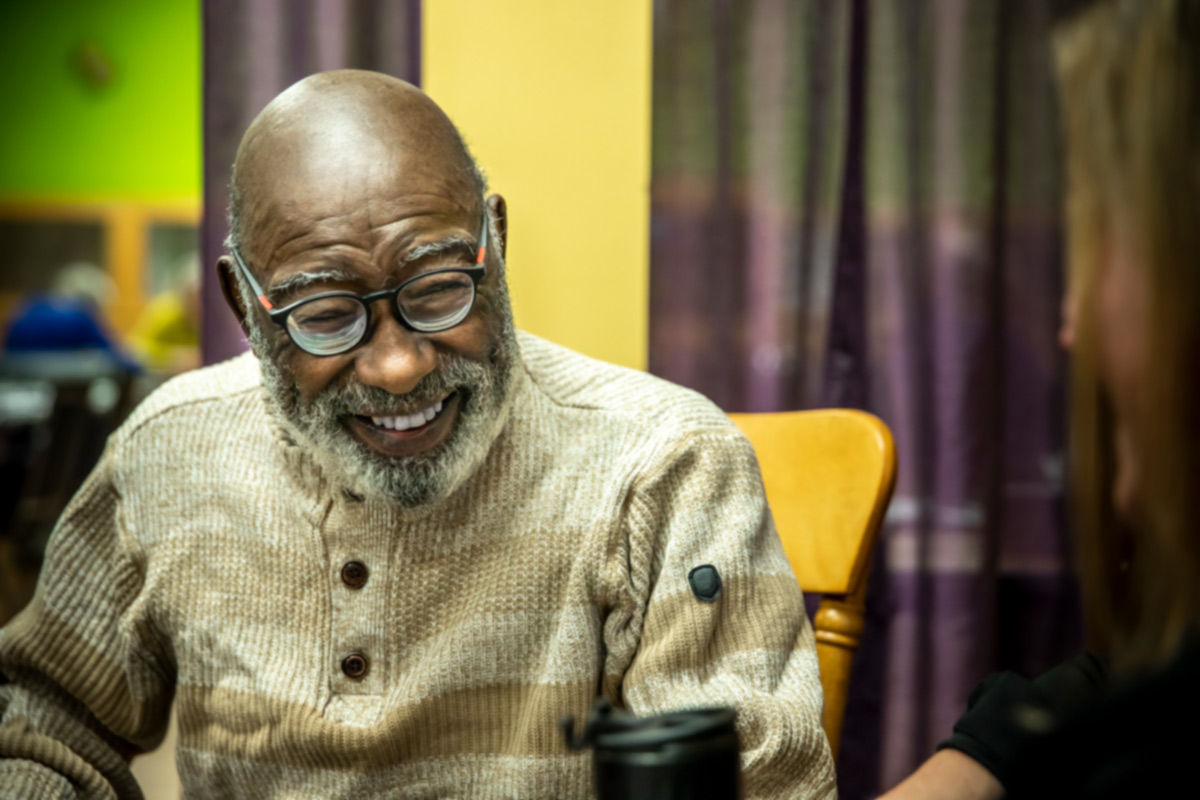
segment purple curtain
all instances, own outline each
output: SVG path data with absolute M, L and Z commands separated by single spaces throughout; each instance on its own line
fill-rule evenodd
M 1061 277 L 1057 134 L 1049 44 L 1050 10 L 1042 0 L 756 0 L 660 1 L 655 5 L 650 370 L 705 393 L 727 410 L 777 410 L 825 405 L 865 406 L 891 425 L 900 455 L 899 480 L 871 580 L 867 628 L 855 667 L 839 766 L 843 798 L 867 797 L 907 775 L 950 730 L 975 682 L 997 668 L 1033 674 L 1078 649 L 1081 639 L 1062 509 L 1064 359 L 1056 344 Z
M 650 371 L 701 390 L 729 410 L 763 410 L 816 404 L 819 396 L 842 177 L 847 11 L 850 5 L 836 0 L 796 3 L 789 0 L 719 1 L 702 4 L 667 0 L 655 6 L 653 71 Z
M 202 262 L 202 350 L 205 363 L 220 361 L 246 349 L 245 341 L 222 297 L 213 266 L 224 250 L 230 171 L 242 133 L 267 102 L 292 83 L 314 72 L 345 67 L 378 70 L 418 84 L 420 77 L 420 0 L 203 0 L 204 70 L 204 211 L 201 236 Z

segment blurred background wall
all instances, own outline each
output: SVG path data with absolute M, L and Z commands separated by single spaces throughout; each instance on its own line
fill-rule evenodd
M 107 196 L 196 199 L 200 189 L 200 53 L 198 0 L 122 0 L 110 4 L 82 0 L 58 0 L 53 3 L 4 3 L 4 26 L 0 30 L 0 95 L 5 107 L 4 157 L 0 164 L 0 192 L 5 196 Z
M 200 48 L 198 0 L 166 3 L 132 0 L 109 4 L 66 0 L 50 4 L 4 2 L 0 12 L 0 246 L 7 262 L 0 272 L 0 318 L 4 319 L 0 365 L 0 468 L 5 477 L 0 494 L 1 553 L 0 564 L 0 617 L 7 617 L 31 587 L 28 567 L 35 567 L 56 510 L 71 494 L 124 412 L 163 375 L 198 363 L 193 315 L 182 298 L 198 279 L 196 227 L 200 216 Z
M 602 3 L 550 3 L 538 0 L 498 3 L 487 0 L 441 0 L 424 4 L 422 85 L 458 125 L 489 178 L 492 190 L 506 196 L 509 216 L 508 276 L 517 323 L 524 329 L 603 360 L 644 369 L 647 357 L 651 40 L 651 5 L 643 0 L 614 0 Z
M 167 280 L 163 273 L 187 268 L 177 265 L 195 250 L 194 229 L 199 217 L 201 172 L 199 0 L 124 0 L 112 3 L 65 0 L 52 3 L 3 3 L 0 30 L 0 98 L 4 120 L 0 135 L 0 244 L 11 260 L 0 274 L 0 312 L 5 318 L 25 291 L 48 288 L 55 271 L 69 261 L 92 260 L 110 272 L 118 289 L 105 309 L 108 322 L 119 331 L 131 330 L 145 304 Z
M 898 487 L 873 572 L 866 632 L 855 673 L 839 765 L 842 798 L 868 797 L 908 773 L 946 733 L 975 681 L 998 667 L 1035 672 L 1079 646 L 1079 633 L 1062 506 L 1062 357 L 1054 343 L 1061 283 L 1057 132 L 1048 45 L 1055 0 L 626 0 L 585 4 L 548 0 L 62 0 L 51 4 L 0 2 L 0 245 L 11 261 L 0 273 L 0 314 L 9 324 L 39 302 L 63 305 L 55 279 L 67 267 L 90 262 L 112 281 L 96 312 L 115 355 L 91 371 L 30 375 L 28 358 L 0 358 L 0 481 L 0 621 L 30 592 L 41 544 L 60 507 L 130 405 L 164 377 L 201 362 L 220 360 L 246 347 L 211 278 L 211 265 L 222 251 L 229 168 L 241 133 L 270 97 L 308 73 L 342 66 L 377 69 L 420 84 L 446 108 L 510 209 L 509 276 L 518 326 L 596 357 L 652 372 L 705 393 L 726 410 L 773 410 L 841 404 L 871 409 L 893 427 L 901 459 Z M 146 781 L 170 780 L 169 752 L 138 760 Z

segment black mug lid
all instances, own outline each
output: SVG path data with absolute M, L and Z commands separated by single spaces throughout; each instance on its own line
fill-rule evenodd
M 732 708 L 702 708 L 676 712 L 642 719 L 634 718 L 634 724 L 615 729 L 597 732 L 594 738 L 595 748 L 600 749 L 630 751 L 656 750 L 666 745 L 678 745 L 722 736 L 733 732 L 736 713 Z
M 597 750 L 640 751 L 654 751 L 668 745 L 684 744 L 735 734 L 736 710 L 726 707 L 712 707 L 675 711 L 656 716 L 640 718 L 612 707 L 606 700 L 600 698 L 590 713 L 582 735 L 577 738 L 573 736 L 574 718 L 563 718 L 562 725 L 568 746 L 575 750 L 594 745 Z

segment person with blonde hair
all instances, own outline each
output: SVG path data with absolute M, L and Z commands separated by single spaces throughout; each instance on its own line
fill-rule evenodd
M 970 707 L 936 755 L 885 798 L 1091 797 L 1167 797 L 1186 784 L 1200 716 L 1200 520 L 1200 8 L 1196 0 L 1109 0 L 1092 5 L 1060 27 L 1055 43 L 1067 159 L 1069 290 L 1064 338 L 1072 353 L 1071 452 L 1073 521 L 1090 650 L 1105 659 L 1085 654 L 1032 682 L 1010 674 L 991 677 L 973 693 Z

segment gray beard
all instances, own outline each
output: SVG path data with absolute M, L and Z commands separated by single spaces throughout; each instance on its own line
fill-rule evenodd
M 251 326 L 250 343 L 261 364 L 264 385 L 270 406 L 292 439 L 306 450 L 326 478 L 354 494 L 389 500 L 406 507 L 417 507 L 448 498 L 480 468 L 505 424 L 511 402 L 512 367 L 518 352 L 509 299 L 503 281 L 493 301 L 499 327 L 484 363 L 451 354 L 440 356 L 438 367 L 407 394 L 399 395 L 353 380 L 329 387 L 307 402 L 301 399 L 293 379 L 269 352 L 270 348 L 257 326 Z M 459 393 L 459 408 L 454 427 L 445 440 L 425 453 L 399 458 L 383 456 L 352 436 L 346 424 L 350 416 L 391 416 L 427 407 L 454 391 Z

